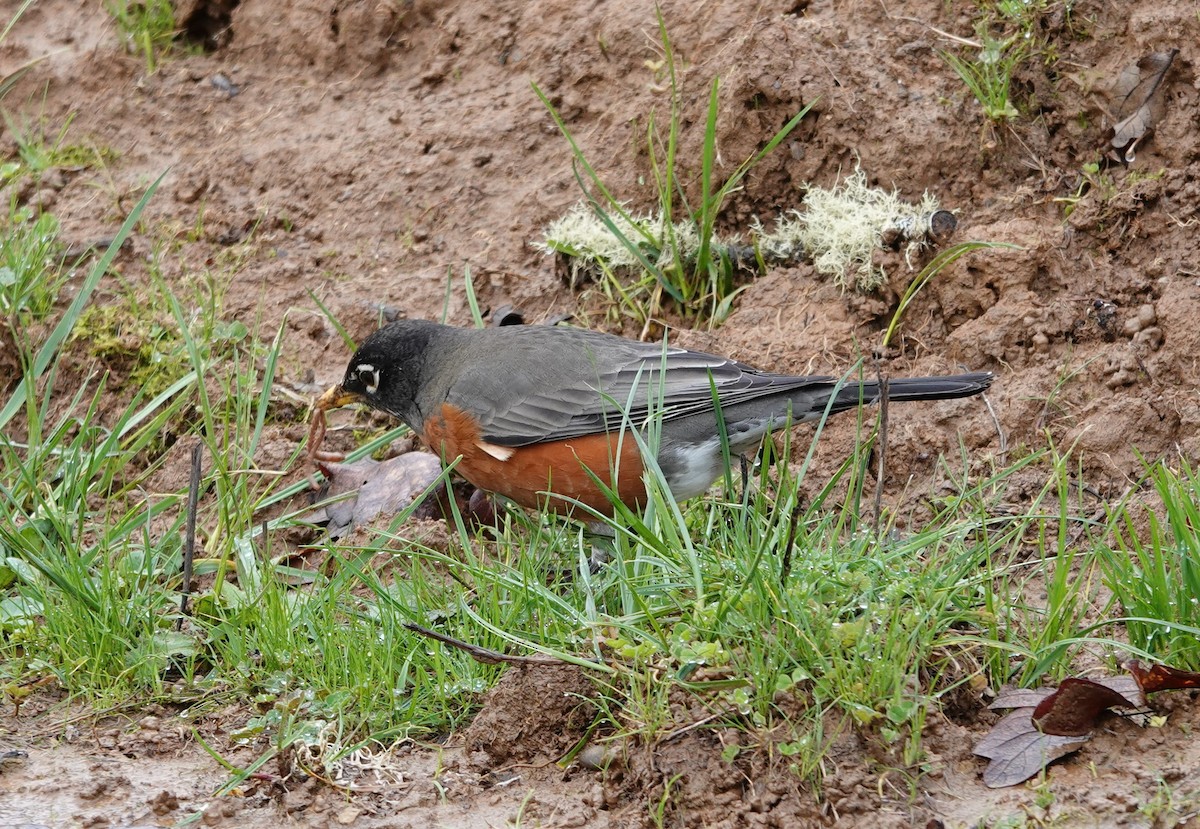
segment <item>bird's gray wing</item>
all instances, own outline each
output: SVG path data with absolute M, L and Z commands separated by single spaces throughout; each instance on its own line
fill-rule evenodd
M 744 364 L 718 356 L 655 344 L 608 339 L 594 353 L 588 351 L 586 338 L 581 345 L 564 340 L 559 349 L 538 349 L 543 358 L 533 365 L 516 359 L 509 367 L 495 360 L 481 361 L 450 390 L 446 400 L 478 417 L 486 441 L 503 446 L 518 446 L 620 430 L 626 423 L 638 429 L 651 419 L 660 416 L 666 421 L 712 410 L 714 389 L 722 407 L 778 393 L 785 408 L 787 393 L 831 378 L 793 377 L 762 372 Z

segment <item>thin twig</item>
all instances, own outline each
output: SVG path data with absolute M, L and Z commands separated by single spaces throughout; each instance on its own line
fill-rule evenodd
M 261 560 L 265 563 L 271 563 L 269 535 L 268 537 L 269 521 L 264 518 L 261 523 L 260 528 Z
M 559 658 L 541 654 L 527 655 L 511 655 L 472 644 L 411 622 L 405 622 L 404 627 L 409 630 L 464 651 L 478 662 L 485 664 L 565 665 L 573 664 Z
M 788 532 L 785 542 L 780 568 L 780 585 L 785 585 L 790 573 L 792 554 L 798 522 L 803 509 L 803 502 L 798 491 L 797 494 L 797 501 L 791 513 Z
M 665 743 L 712 722 L 722 717 L 726 716 L 735 717 L 739 715 L 735 708 L 730 710 L 718 711 L 673 731 L 661 739 L 659 743 Z
M 881 3 L 885 15 L 890 19 L 915 23 L 937 34 L 942 37 L 957 43 L 979 49 L 982 48 L 982 44 L 974 40 L 963 38 L 935 27 L 918 18 L 909 16 L 897 15 L 892 15 L 885 5 Z
M 960 37 L 928 24 L 924 24 L 929 30 L 942 37 L 956 43 L 976 49 L 983 49 L 983 43 L 973 39 Z
M 1008 448 L 1007 437 L 1003 430 L 1000 422 L 993 406 L 987 394 L 985 393 L 981 396 L 999 436 L 1000 461 L 1002 465 L 1006 462 Z
M 888 402 L 889 383 L 888 376 L 882 371 L 882 361 L 876 360 L 876 366 L 879 388 L 880 411 L 879 416 L 878 438 L 876 447 L 877 465 L 877 473 L 874 500 L 874 523 L 877 539 L 881 532 L 882 500 L 886 461 L 888 430 Z
M 182 570 L 182 578 L 180 608 L 181 614 L 176 623 L 177 630 L 182 628 L 183 617 L 189 614 L 188 605 L 191 588 L 195 547 L 196 520 L 203 456 L 203 442 L 197 442 L 191 452 L 191 469 L 188 494 Z

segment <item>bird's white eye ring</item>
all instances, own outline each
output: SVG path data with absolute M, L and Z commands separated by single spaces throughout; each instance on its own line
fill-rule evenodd
M 359 364 L 355 370 L 357 379 L 364 387 L 365 391 L 369 394 L 376 394 L 379 384 L 379 371 L 372 364 Z

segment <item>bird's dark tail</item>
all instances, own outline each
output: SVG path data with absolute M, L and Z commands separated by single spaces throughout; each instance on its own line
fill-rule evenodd
M 956 375 L 910 378 L 893 378 L 888 381 L 888 397 L 890 401 L 941 400 L 969 397 L 986 391 L 994 380 L 994 375 L 988 371 Z M 873 380 L 861 384 L 847 383 L 838 393 L 832 407 L 832 412 L 839 412 L 854 408 L 861 404 L 875 402 L 879 396 L 879 384 Z

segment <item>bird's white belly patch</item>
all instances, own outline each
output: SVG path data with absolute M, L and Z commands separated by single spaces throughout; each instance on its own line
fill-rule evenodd
M 722 473 L 724 466 L 724 462 L 720 438 L 715 438 L 701 444 L 697 444 L 686 447 L 677 447 L 660 454 L 660 465 L 672 494 L 676 501 L 683 501 L 703 494 Z

